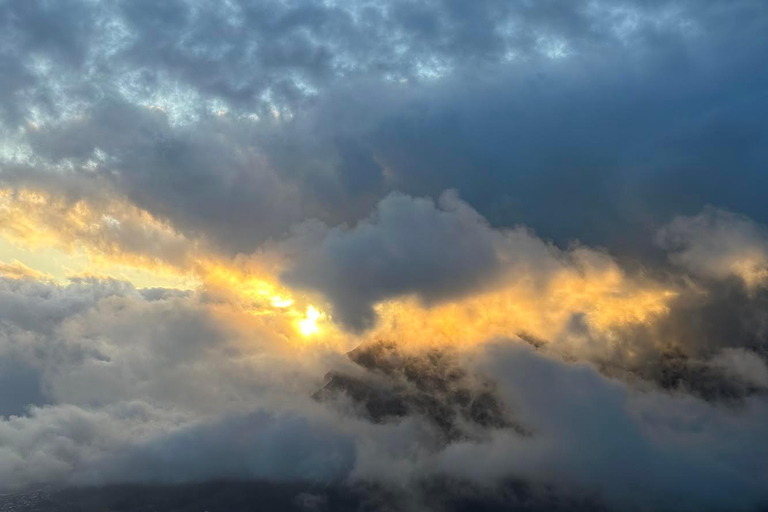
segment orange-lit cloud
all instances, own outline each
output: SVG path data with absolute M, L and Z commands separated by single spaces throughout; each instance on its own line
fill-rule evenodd
M 668 303 L 676 293 L 657 284 L 627 277 L 610 259 L 601 255 L 598 261 L 584 261 L 577 267 L 562 266 L 545 286 L 540 287 L 523 278 L 511 281 L 503 288 L 430 307 L 426 307 L 414 298 L 389 301 L 376 306 L 382 322 L 368 336 L 372 338 L 396 339 L 417 346 L 444 344 L 467 346 L 502 337 L 514 337 L 523 334 L 545 341 L 557 341 L 565 333 L 574 315 L 582 315 L 590 328 L 605 335 L 609 335 L 629 325 L 650 322 L 668 312 Z
M 26 278 L 40 280 L 51 280 L 52 276 L 43 272 L 41 272 L 29 267 L 18 260 L 13 260 L 9 263 L 0 262 L 0 276 L 16 279 L 21 279 Z
M 209 249 L 205 241 L 186 237 L 161 220 L 119 198 L 90 202 L 83 199 L 74 201 L 44 192 L 26 189 L 17 190 L 3 189 L 0 193 L 0 235 L 8 246 L 3 254 L 13 254 L 21 259 L 45 252 L 64 256 L 64 262 L 75 267 L 56 268 L 59 279 L 82 275 L 126 279 L 141 287 L 166 286 L 195 287 L 208 296 L 212 309 L 227 317 L 229 321 L 271 332 L 284 341 L 304 345 L 310 337 L 324 344 L 328 339 L 320 340 L 321 329 L 318 325 L 326 315 L 280 284 L 274 271 L 276 264 L 247 257 L 227 258 Z M 48 275 L 16 260 L 1 265 L 0 272 L 7 276 L 41 278 Z
M 174 231 L 170 226 L 127 202 L 116 198 L 94 202 L 78 200 L 30 189 L 0 189 L 0 235 L 6 242 L 28 252 L 38 252 L 54 249 L 66 255 L 65 261 L 77 268 L 60 269 L 59 275 L 83 272 L 131 277 L 136 275 L 135 270 L 150 272 L 157 283 L 180 283 L 190 279 L 187 269 L 195 244 Z M 127 270 L 127 276 L 119 275 Z
M 75 201 L 32 190 L 1 190 L 0 195 L 0 235 L 20 247 L 39 249 L 54 247 L 64 252 L 82 254 L 88 259 L 87 274 L 111 275 L 115 268 L 132 269 L 146 273 L 141 286 L 150 286 L 153 275 L 159 284 L 182 278 L 204 291 L 212 307 L 231 322 L 270 333 L 291 345 L 317 344 L 347 349 L 368 339 L 393 339 L 413 348 L 443 344 L 470 346 L 497 337 L 513 337 L 522 333 L 553 342 L 562 336 L 574 315 L 581 315 L 591 328 L 605 334 L 634 323 L 645 323 L 664 314 L 675 292 L 656 283 L 627 276 L 608 255 L 582 248 L 558 255 L 525 231 L 511 235 L 536 248 L 525 250 L 537 255 L 537 269 L 516 262 L 500 275 L 498 285 L 468 293 L 458 298 L 427 305 L 412 295 L 383 300 L 374 305 L 379 319 L 373 329 L 357 335 L 347 332 L 333 320 L 332 307 L 323 304 L 323 297 L 305 295 L 282 284 L 278 277 L 287 263 L 279 249 L 231 259 L 211 251 L 203 240 L 191 240 L 160 220 L 119 198 L 92 204 L 84 200 Z M 3 265 L 4 273 L 21 276 L 43 276 L 20 262 Z M 546 279 L 538 276 L 546 267 Z

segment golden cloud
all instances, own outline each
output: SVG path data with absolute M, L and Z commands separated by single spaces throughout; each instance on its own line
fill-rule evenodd
M 347 350 L 363 340 L 392 339 L 414 348 L 438 345 L 471 346 L 498 337 L 514 337 L 522 333 L 550 341 L 561 339 L 574 315 L 581 315 L 588 326 L 610 338 L 612 332 L 627 325 L 649 322 L 668 311 L 668 303 L 676 292 L 650 280 L 629 277 L 608 255 L 581 247 L 553 259 L 548 268 L 549 276 L 544 282 L 513 266 L 497 288 L 463 296 L 456 300 L 426 306 L 412 295 L 384 301 L 375 306 L 380 320 L 371 331 L 356 336 L 345 332 L 334 323 L 331 308 L 322 304 L 322 298 L 306 296 L 281 284 L 278 276 L 286 263 L 277 250 L 229 258 L 213 252 L 203 239 L 190 239 L 164 221 L 118 197 L 100 201 L 72 200 L 38 191 L 0 189 L 0 234 L 12 243 L 29 248 L 55 247 L 64 252 L 85 254 L 89 263 L 88 272 L 106 274 L 116 267 L 134 268 L 150 275 L 160 283 L 174 277 L 191 279 L 213 309 L 239 329 L 265 333 L 291 346 L 319 345 Z M 18 261 L 0 267 L 5 276 L 42 278 L 46 277 Z

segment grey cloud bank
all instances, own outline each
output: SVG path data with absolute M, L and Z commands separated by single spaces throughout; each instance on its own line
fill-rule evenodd
M 411 416 L 402 421 L 373 424 L 353 414 L 315 403 L 307 395 L 278 393 L 279 400 L 266 399 L 282 382 L 273 369 L 267 374 L 255 367 L 238 377 L 232 370 L 234 354 L 216 349 L 215 334 L 195 329 L 196 337 L 205 336 L 208 348 L 202 351 L 189 346 L 189 319 L 183 319 L 186 304 L 170 298 L 144 303 L 129 291 L 115 290 L 90 304 L 110 326 L 92 327 L 103 338 L 97 353 L 84 353 L 81 347 L 53 349 L 59 344 L 75 342 L 61 339 L 70 324 L 81 324 L 89 314 L 75 311 L 46 337 L 43 332 L 30 348 L 37 353 L 33 363 L 55 391 L 49 405 L 31 406 L 25 414 L 0 420 L 0 473 L 6 489 L 33 482 L 63 482 L 92 485 L 110 483 L 184 483 L 226 478 L 284 481 L 346 482 L 344 486 L 371 482 L 409 491 L 406 496 L 419 496 L 419 483 L 443 477 L 472 481 L 491 497 L 505 481 L 523 481 L 535 486 L 552 486 L 561 497 L 592 494 L 611 508 L 646 510 L 750 510 L 765 501 L 766 413 L 765 395 L 750 396 L 738 409 L 692 397 L 682 389 L 670 393 L 656 389 L 640 391 L 623 381 L 607 378 L 589 364 L 568 362 L 536 351 L 520 342 L 498 342 L 459 357 L 457 365 L 493 379 L 507 408 L 529 433 L 490 427 L 480 430 L 476 439 L 444 443 L 423 416 Z M 156 307 L 168 313 L 147 323 L 152 334 L 128 333 L 145 341 L 128 342 L 119 338 L 137 307 Z M 729 352 L 717 361 L 735 371 L 764 376 L 768 370 L 763 362 L 745 353 Z M 3 359 L 19 335 L 4 329 Z M 129 303 L 104 316 L 105 307 L 127 298 Z M 93 366 L 105 365 L 109 370 L 99 378 Z
M 664 222 L 673 214 L 694 214 L 708 202 L 765 221 L 761 201 L 766 77 L 759 64 L 767 15 L 762 2 L 544 3 L 492 2 L 395 2 L 371 3 L 169 2 L 160 6 L 130 2 L 69 2 L 65 4 L 7 1 L 3 5 L 7 74 L 3 181 L 12 184 L 58 169 L 81 194 L 103 179 L 142 206 L 192 232 L 208 234 L 230 250 L 251 251 L 263 238 L 280 235 L 293 223 L 313 216 L 331 224 L 360 219 L 390 190 L 435 197 L 451 187 L 495 224 L 527 223 L 548 237 L 632 246 L 630 234 Z

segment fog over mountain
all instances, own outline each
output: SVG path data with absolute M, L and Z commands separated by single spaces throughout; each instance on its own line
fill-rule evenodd
M 301 510 L 308 511 L 768 511 L 768 66 L 768 3 L 760 0 L 0 0 L 0 512 Z

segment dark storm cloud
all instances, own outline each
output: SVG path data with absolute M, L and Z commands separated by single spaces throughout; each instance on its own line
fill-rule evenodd
M 104 100 L 86 118 L 68 123 L 65 127 L 34 132 L 29 138 L 38 155 L 54 160 L 65 158 L 75 160 L 81 167 L 98 150 L 109 156 L 88 172 L 90 181 L 101 180 L 102 191 L 115 190 L 124 193 L 137 205 L 172 222 L 187 233 L 208 235 L 227 249 L 252 250 L 256 242 L 281 234 L 288 226 L 305 218 L 299 188 L 289 176 L 279 176 L 248 139 L 249 134 L 240 132 L 244 125 L 215 124 L 204 129 L 193 127 L 171 127 L 164 113 L 123 102 Z M 27 170 L 18 168 L 13 171 L 17 184 L 29 179 Z M 86 182 L 75 189 L 75 194 L 90 195 Z
M 522 221 L 562 243 L 574 237 L 593 244 L 635 244 L 640 230 L 645 240 L 651 240 L 656 226 L 676 213 L 695 213 L 708 202 L 749 214 L 763 223 L 766 219 L 760 192 L 767 187 L 764 170 L 766 139 L 765 77 L 751 78 L 757 62 L 752 59 L 715 70 L 697 60 L 711 56 L 668 55 L 654 51 L 649 55 L 631 53 L 606 55 L 599 65 L 580 58 L 527 71 L 522 79 L 509 73 L 506 83 L 467 85 L 459 81 L 431 98 L 417 101 L 410 109 L 393 113 L 377 127 L 369 143 L 399 189 L 418 194 L 435 194 L 443 187 L 454 187 L 496 225 Z M 739 52 L 739 48 L 716 48 L 697 51 Z
M 414 78 L 436 63 L 457 67 L 473 60 L 496 62 L 512 52 L 525 54 L 539 52 L 542 38 L 552 35 L 576 44 L 604 44 L 603 38 L 614 39 L 613 24 L 622 22 L 622 12 L 591 13 L 589 2 L 513 3 L 495 0 L 472 2 L 446 1 L 334 2 L 250 0 L 224 2 L 175 0 L 166 2 L 104 0 L 95 2 L 76 0 L 54 3 L 39 1 L 6 0 L 1 7 L 8 49 L 21 62 L 28 56 L 53 58 L 71 69 L 97 73 L 95 87 L 123 79 L 117 73 L 138 72 L 147 88 L 167 76 L 194 87 L 198 92 L 250 107 L 267 91 L 281 101 L 292 102 L 307 94 L 307 87 L 317 89 L 340 78 L 368 75 L 397 78 Z M 652 15 L 664 10 L 664 4 L 641 9 Z
M 749 2 L 729 7 L 718 4 L 679 4 L 681 18 L 692 20 L 689 29 L 677 31 L 663 24 L 639 27 L 625 44 L 581 46 L 571 55 L 558 61 L 536 58 L 504 66 L 460 69 L 440 82 L 412 92 L 392 109 L 377 113 L 374 122 L 363 113 L 349 123 L 362 128 L 355 137 L 383 169 L 387 186 L 414 194 L 437 195 L 447 187 L 457 188 L 464 198 L 495 224 L 524 222 L 562 243 L 575 237 L 591 243 L 634 245 L 639 237 L 650 241 L 657 225 L 677 213 L 695 213 L 708 202 L 745 212 L 761 221 L 766 219 L 759 192 L 765 189 L 765 92 L 768 79 L 758 62 L 766 50 L 762 37 L 768 17 L 763 4 Z M 330 101 L 318 110 L 328 126 L 338 131 L 332 120 L 350 104 L 360 108 L 352 93 L 334 105 Z M 389 97 L 363 89 L 360 96 Z M 612 40 L 604 33 L 602 42 Z
M 107 175 L 120 193 L 190 232 L 206 233 L 232 251 L 247 251 L 305 217 L 317 217 L 329 224 L 358 220 L 390 190 L 434 197 L 452 187 L 496 225 L 524 222 L 560 242 L 573 238 L 608 244 L 631 244 L 632 232 L 666 220 L 672 213 L 693 213 L 709 202 L 762 219 L 757 190 L 765 185 L 761 166 L 765 145 L 763 92 L 768 79 L 759 64 L 767 15 L 763 2 L 666 2 L 605 4 L 584 2 L 334 2 L 69 2 L 65 4 L 7 1 L 1 7 L 6 26 L 3 84 L 7 130 L 25 124 L 26 132 L 9 139 L 32 148 L 36 172 L 67 161 L 72 177 L 91 183 L 95 173 L 82 168 L 99 148 L 101 175 Z M 14 173 L 6 161 L 3 180 L 12 184 L 35 172 L 22 162 L 23 171 Z M 738 177 L 722 184 L 724 173 Z

